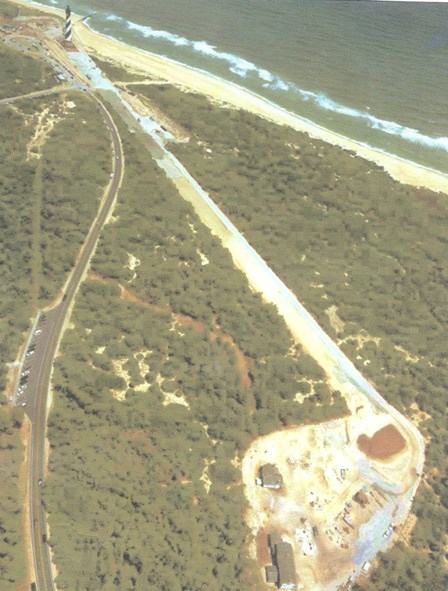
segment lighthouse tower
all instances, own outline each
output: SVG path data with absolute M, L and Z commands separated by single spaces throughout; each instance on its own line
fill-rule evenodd
M 67 5 L 66 10 L 65 31 L 65 41 L 67 42 L 71 42 L 72 40 L 72 35 L 71 14 L 71 10 L 69 5 Z

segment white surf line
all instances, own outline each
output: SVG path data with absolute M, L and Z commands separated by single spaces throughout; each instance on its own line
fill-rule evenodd
M 448 174 L 436 169 L 397 155 L 359 140 L 354 139 L 327 128 L 305 117 L 280 106 L 274 102 L 236 83 L 220 77 L 200 68 L 191 66 L 170 58 L 134 46 L 119 40 L 107 34 L 99 32 L 86 22 L 81 22 L 80 26 L 85 28 L 91 34 L 97 36 L 135 52 L 140 52 L 150 57 L 205 77 L 220 84 L 252 101 L 251 106 L 244 107 L 232 100 L 218 99 L 223 102 L 254 113 L 278 124 L 281 116 L 281 123 L 290 127 L 301 133 L 306 133 L 314 138 L 356 153 L 356 155 L 378 165 L 386 170 L 390 176 L 399 182 L 422 186 L 434 191 L 448 193 Z M 10 0 L 16 4 L 27 6 L 33 6 L 42 11 L 63 17 L 65 13 L 62 9 L 39 3 L 33 0 Z M 83 39 L 82 46 L 90 46 L 90 51 L 96 54 L 102 53 Z M 404 173 L 397 168 L 402 164 L 410 169 Z M 108 57 L 117 64 L 121 63 L 117 57 Z M 140 68 L 137 61 L 130 67 Z M 207 96 L 214 96 L 204 91 L 198 91 Z M 165 77 L 167 83 L 178 84 Z M 105 45 L 103 51 L 107 49 Z M 251 107 L 255 108 L 254 112 Z
M 405 126 L 397 122 L 379 118 L 369 112 L 345 105 L 336 101 L 323 92 L 301 88 L 294 82 L 286 80 L 241 56 L 217 49 L 217 47 L 204 40 L 193 40 L 168 31 L 155 29 L 147 25 L 142 25 L 110 13 L 106 18 L 107 21 L 122 23 L 129 31 L 135 31 L 143 37 L 163 41 L 168 43 L 175 47 L 184 47 L 206 59 L 224 61 L 228 66 L 228 71 L 244 79 L 251 75 L 263 82 L 263 87 L 276 91 L 293 92 L 303 100 L 314 104 L 326 111 L 361 120 L 371 129 L 394 136 L 410 143 L 423 145 L 429 148 L 439 149 L 448 152 L 448 137 L 435 137 L 427 135 L 419 130 Z

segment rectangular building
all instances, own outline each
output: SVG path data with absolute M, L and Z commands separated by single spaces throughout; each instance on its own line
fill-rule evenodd
M 282 541 L 276 545 L 275 560 L 275 564 L 278 570 L 278 587 L 281 589 L 297 589 L 297 578 L 292 545 L 286 542 Z
M 281 488 L 283 484 L 283 480 L 282 476 L 277 467 L 273 464 L 266 464 L 261 467 L 259 472 L 260 476 L 261 484 L 264 487 L 273 489 L 277 489 Z

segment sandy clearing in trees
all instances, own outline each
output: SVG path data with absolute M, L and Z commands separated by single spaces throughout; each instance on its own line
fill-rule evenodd
M 159 373 L 156 378 L 156 381 L 159 386 L 160 390 L 164 397 L 163 406 L 166 406 L 170 404 L 179 404 L 184 406 L 189 409 L 190 409 L 189 403 L 187 401 L 184 394 L 179 394 L 179 388 L 173 392 L 167 392 L 162 389 L 162 383 L 170 381 L 165 378 Z
M 208 494 L 212 483 L 209 476 L 209 466 L 215 464 L 217 460 L 209 460 L 206 458 L 204 458 L 204 464 L 205 464 L 201 477 L 198 479 L 204 483 L 204 489 L 205 489 L 207 494 Z
M 51 132 L 54 126 L 61 118 L 50 112 L 50 108 L 46 107 L 39 113 L 34 115 L 28 119 L 29 124 L 32 124 L 34 119 L 37 119 L 33 136 L 28 143 L 26 147 L 27 156 L 26 160 L 36 159 L 40 159 L 42 148 L 44 145 L 48 136 Z
M 420 409 L 417 403 L 413 402 L 410 406 L 410 410 L 412 413 L 410 416 L 411 421 L 417 426 L 415 427 L 419 427 L 420 423 L 427 420 L 431 418 L 431 415 Z
M 124 401 L 126 397 L 126 393 L 128 389 L 131 378 L 128 370 L 123 367 L 129 362 L 128 358 L 120 359 L 112 360 L 113 372 L 117 377 L 121 377 L 125 383 L 125 387 L 121 390 L 112 390 L 113 397 L 117 400 Z
M 337 312 L 338 308 L 335 304 L 324 310 L 329 319 L 331 325 L 334 330 L 339 333 L 344 331 L 345 322 L 338 316 Z
M 171 314 L 173 321 L 170 330 L 175 331 L 180 335 L 182 334 L 178 329 L 179 326 L 186 326 L 202 334 L 206 328 L 204 323 L 184 314 L 174 313 L 167 307 L 151 303 L 141 298 L 135 293 L 129 289 L 125 288 L 114 280 L 104 278 L 93 272 L 89 272 L 88 277 L 91 280 L 99 281 L 106 284 L 118 285 L 120 289 L 120 297 L 132 302 L 140 306 L 151 309 L 159 313 Z M 250 361 L 243 352 L 237 345 L 232 337 L 222 332 L 221 328 L 215 324 L 217 330 L 210 333 L 210 339 L 213 343 L 218 338 L 231 347 L 234 354 L 242 385 L 251 387 L 250 368 Z M 107 347 L 98 347 L 96 353 L 102 354 Z

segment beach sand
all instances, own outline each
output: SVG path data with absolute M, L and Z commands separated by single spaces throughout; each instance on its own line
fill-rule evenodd
M 121 42 L 93 31 L 83 22 L 75 22 L 81 17 L 73 15 L 74 40 L 77 46 L 100 59 L 112 62 L 128 71 L 179 86 L 184 89 L 202 94 L 216 101 L 251 112 L 278 124 L 288 126 L 298 131 L 307 133 L 312 137 L 341 147 L 382 167 L 396 180 L 403 183 L 424 187 L 439 192 L 448 193 L 448 175 L 386 153 L 326 129 L 284 109 L 253 93 L 237 85 L 188 66 L 143 50 L 129 46 Z M 64 11 L 48 7 L 42 7 L 42 11 L 49 14 L 64 16 Z M 18 4 L 29 7 L 30 3 L 25 0 L 10 0 Z

